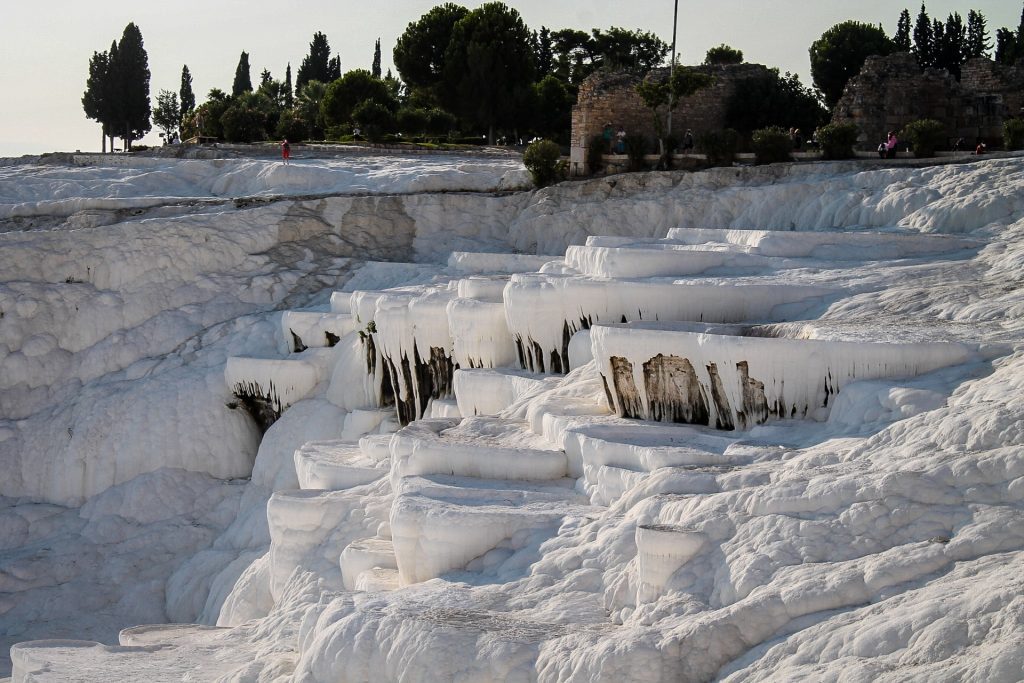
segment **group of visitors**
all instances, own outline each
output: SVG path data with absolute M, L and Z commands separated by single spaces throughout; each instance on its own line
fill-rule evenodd
M 619 125 L 616 130 L 610 122 L 605 124 L 602 135 L 607 153 L 620 155 L 626 153 L 626 142 L 627 134 L 623 126 Z M 685 153 L 693 151 L 695 144 L 693 133 L 691 129 L 687 129 L 680 144 L 680 149 Z

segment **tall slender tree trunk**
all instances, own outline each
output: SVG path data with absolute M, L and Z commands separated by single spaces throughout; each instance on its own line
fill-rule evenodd
M 489 123 L 488 130 L 488 144 L 493 146 L 495 138 L 494 137 L 494 128 L 493 123 Z
M 106 154 L 106 130 L 101 128 L 101 138 L 102 146 L 101 144 L 103 154 Z

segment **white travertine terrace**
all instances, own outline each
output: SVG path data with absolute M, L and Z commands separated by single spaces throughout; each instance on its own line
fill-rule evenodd
M 38 163 L 0 169 L 0 288 L 0 644 L 11 645 L 11 681 L 117 680 L 480 681 L 1019 680 L 1024 669 L 1019 604 L 1024 582 L 1024 305 L 1019 266 L 1024 262 L 1024 161 L 1013 157 L 917 169 L 821 163 L 603 178 L 508 194 L 507 162 L 412 162 L 373 185 L 387 162 L 185 162 L 119 157 L 121 169 Z M 301 197 L 336 182 L 353 196 Z M 464 192 L 432 194 L 447 181 Z

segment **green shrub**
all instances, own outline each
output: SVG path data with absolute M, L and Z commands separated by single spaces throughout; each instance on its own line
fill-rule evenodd
M 263 111 L 240 98 L 238 102 L 227 109 L 221 117 L 220 121 L 225 139 L 229 142 L 249 143 L 266 139 L 267 114 Z
M 791 134 L 781 127 L 774 126 L 755 130 L 752 134 L 751 141 L 757 164 L 768 164 L 792 160 L 790 154 L 793 147 L 793 140 Z
M 728 166 L 733 163 L 738 148 L 739 136 L 736 130 L 730 129 L 710 131 L 700 134 L 696 142 L 698 150 L 705 154 L 709 164 L 713 166 Z
M 838 160 L 855 158 L 854 147 L 857 141 L 858 131 L 855 125 L 851 123 L 843 123 L 839 124 L 829 124 L 816 129 L 815 136 L 821 147 L 824 160 Z
M 934 156 L 935 150 L 946 141 L 945 127 L 938 121 L 930 119 L 922 119 L 906 125 L 900 134 L 900 138 L 910 144 L 916 158 L 926 158 Z
M 648 146 L 646 138 L 640 135 L 629 134 L 625 136 L 624 143 L 629 162 L 629 171 L 640 171 L 645 169 L 645 162 L 644 157 L 647 152 Z
M 448 112 L 438 108 L 432 108 L 427 111 L 427 131 L 434 135 L 446 135 L 456 127 L 456 120 L 454 116 Z
M 531 174 L 535 185 L 539 188 L 545 187 L 560 179 L 560 173 L 561 167 L 560 163 L 561 151 L 557 144 L 549 140 L 540 140 L 529 145 L 525 151 L 523 157 L 524 164 Z
M 602 135 L 594 135 L 590 140 L 587 150 L 587 161 L 591 174 L 596 174 L 604 167 L 603 160 L 603 156 L 607 150 L 607 143 Z
M 352 113 L 353 122 L 360 127 L 362 133 L 372 142 L 380 142 L 386 134 L 393 132 L 395 125 L 395 117 L 389 108 L 373 100 L 365 100 L 356 106 Z
M 1008 151 L 1014 151 L 1024 149 L 1024 119 L 1019 118 L 1006 121 L 1003 126 L 1003 137 L 1004 149 Z
M 413 136 L 422 135 L 428 130 L 429 122 L 428 114 L 427 110 L 420 108 L 404 107 L 399 109 L 396 115 L 397 126 L 400 131 L 406 134 Z
M 299 142 L 308 139 L 309 135 L 309 125 L 302 119 L 301 115 L 292 110 L 286 110 L 281 113 L 275 132 L 276 138 L 289 140 L 291 142 Z

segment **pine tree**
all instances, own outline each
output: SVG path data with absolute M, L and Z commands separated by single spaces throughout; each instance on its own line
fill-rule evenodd
M 271 72 L 266 68 L 261 72 L 260 79 L 260 87 L 265 86 L 273 80 Z
M 904 52 L 911 51 L 912 46 L 911 39 L 911 21 L 910 14 L 908 9 L 904 9 L 901 13 L 898 22 L 896 32 L 893 39 L 899 50 Z
M 330 60 L 328 67 L 327 78 L 327 84 L 341 78 L 342 73 L 340 56 L 336 56 Z
M 250 74 L 249 54 L 242 50 L 236 70 L 232 90 L 232 96 L 236 97 L 246 92 L 251 92 L 253 89 Z
M 375 48 L 371 72 L 375 78 L 381 78 L 381 54 L 380 39 L 378 38 L 375 44 Z
M 180 107 L 179 128 L 181 122 L 188 113 L 194 111 L 195 107 L 195 96 L 192 87 L 192 77 L 186 64 L 182 70 L 179 92 Z
M 123 135 L 125 150 L 130 150 L 132 141 L 143 137 L 151 128 L 151 108 L 149 96 L 150 72 L 148 65 L 148 56 L 144 48 L 142 34 L 134 23 L 129 23 L 124 30 L 121 40 L 117 47 L 117 56 L 113 61 L 116 80 L 118 87 L 118 122 L 114 129 L 118 135 Z
M 986 24 L 986 20 L 983 14 L 974 10 L 970 10 L 968 16 L 966 51 L 966 58 L 971 58 L 986 57 L 991 49 L 992 45 Z
M 285 89 L 285 107 L 290 110 L 293 107 L 294 103 L 292 77 L 290 62 L 286 66 Z
M 303 60 L 296 74 L 295 91 L 299 92 L 306 83 L 314 80 L 326 83 L 336 79 L 328 79 L 330 64 L 330 46 L 326 35 L 316 31 L 310 44 L 310 52 Z
M 926 9 L 923 3 L 920 12 L 916 20 L 913 36 L 914 40 L 914 51 L 917 57 L 917 61 L 922 68 L 932 66 L 934 62 L 933 53 L 933 36 L 932 23 L 927 14 Z

